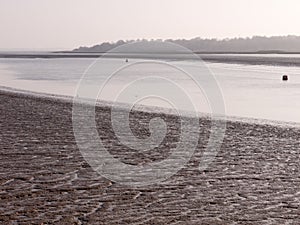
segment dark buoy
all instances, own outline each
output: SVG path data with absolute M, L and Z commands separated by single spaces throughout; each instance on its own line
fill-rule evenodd
M 288 81 L 288 76 L 287 75 L 283 75 L 282 78 L 283 81 Z
M 125 61 L 127 64 L 128 60 L 128 59 L 126 59 Z

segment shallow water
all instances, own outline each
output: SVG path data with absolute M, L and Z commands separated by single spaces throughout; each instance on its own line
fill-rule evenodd
M 231 116 L 246 117 L 281 121 L 300 122 L 300 67 L 253 65 L 232 64 L 218 63 L 210 63 L 200 64 L 194 61 L 176 61 L 167 61 L 167 63 L 175 67 L 200 72 L 196 74 L 204 88 L 211 82 L 208 78 L 212 76 L 207 72 L 206 67 L 211 71 L 218 83 L 224 99 L 226 115 Z M 18 59 L 0 59 L 0 85 L 3 86 L 32 91 L 62 95 L 75 96 L 78 83 L 85 71 L 96 60 L 92 58 L 80 58 L 42 59 L 38 58 L 34 59 Z M 197 110 L 201 112 L 211 112 L 210 104 L 206 97 L 205 92 L 194 85 L 189 78 L 184 76 L 173 68 L 168 68 L 163 65 L 155 66 L 144 65 L 139 67 L 133 66 L 119 72 L 104 88 L 99 98 L 107 100 L 114 100 L 121 90 L 128 85 L 130 81 L 135 81 L 145 74 L 158 76 L 162 76 L 176 83 L 189 94 Z M 150 90 L 162 90 L 172 94 L 171 89 L 165 86 L 164 82 L 154 79 L 146 79 L 135 85 L 133 85 L 136 91 L 131 92 L 133 98 L 137 103 L 167 107 L 171 107 L 172 104 L 161 99 L 150 98 L 139 101 L 140 95 L 145 89 Z M 111 73 L 111 69 L 120 66 L 126 65 L 123 59 L 111 59 L 105 58 L 101 63 L 102 68 L 99 73 L 92 74 L 86 82 L 87 89 L 100 88 L 99 85 L 105 81 Z M 285 82 L 281 81 L 282 74 L 289 74 L 289 81 Z M 140 59 L 130 59 L 130 64 L 142 60 Z

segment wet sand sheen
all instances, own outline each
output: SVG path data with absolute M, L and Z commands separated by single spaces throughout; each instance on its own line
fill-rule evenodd
M 187 167 L 163 183 L 139 188 L 131 188 L 119 185 L 95 174 L 89 165 L 83 159 L 76 145 L 72 128 L 72 104 L 62 100 L 30 96 L 22 94 L 0 91 L 1 110 L 0 135 L 1 144 L 0 153 L 0 224 L 9 224 L 13 222 L 20 224 L 39 224 L 43 223 L 70 224 L 219 224 L 276 224 L 290 222 L 296 224 L 300 223 L 300 202 L 299 129 L 229 121 L 224 142 L 213 164 L 204 172 L 198 172 L 198 165 L 209 134 L 210 120 L 200 118 L 201 133 L 197 149 Z M 113 155 L 122 161 L 133 165 L 161 160 L 167 156 L 179 139 L 178 118 L 170 115 L 160 115 L 168 123 L 168 133 L 160 147 L 153 151 L 138 153 L 121 145 L 113 133 L 110 122 L 110 107 L 97 107 L 97 121 L 99 134 Z M 156 114 L 143 112 L 132 112 L 131 126 L 135 134 L 141 138 L 149 135 L 148 122 Z

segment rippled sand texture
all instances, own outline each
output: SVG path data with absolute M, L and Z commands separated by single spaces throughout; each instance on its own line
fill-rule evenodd
M 224 143 L 213 165 L 204 172 L 198 172 L 198 165 L 209 134 L 209 121 L 201 118 L 201 135 L 197 150 L 187 167 L 163 183 L 139 188 L 131 188 L 119 185 L 97 175 L 83 159 L 76 145 L 73 134 L 71 117 L 72 107 L 71 103 L 61 101 L 0 92 L 0 141 L 0 224 L 148 224 L 300 224 L 300 214 L 299 137 L 300 131 L 295 129 L 235 122 L 229 122 Z M 161 146 L 153 151 L 138 153 L 121 145 L 113 134 L 109 121 L 109 108 L 97 108 L 99 133 L 109 148 L 110 152 L 125 163 L 138 164 L 161 160 L 167 156 L 178 140 L 178 118 L 171 116 L 162 116 L 168 123 L 168 133 Z M 136 112 L 132 114 L 132 128 L 139 137 L 150 135 L 146 125 L 153 114 Z

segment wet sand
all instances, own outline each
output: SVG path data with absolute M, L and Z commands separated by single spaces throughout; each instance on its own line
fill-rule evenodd
M 199 172 L 198 165 L 209 135 L 210 121 L 204 118 L 200 118 L 201 134 L 196 152 L 186 167 L 166 181 L 156 185 L 134 188 L 119 185 L 96 174 L 83 158 L 77 148 L 72 129 L 72 104 L 63 100 L 0 91 L 0 142 L 0 224 L 223 224 L 300 224 L 300 168 L 299 164 L 300 132 L 299 128 L 293 128 L 250 123 L 229 121 L 224 142 L 213 164 L 205 172 Z M 109 107 L 98 107 L 96 111 L 99 136 L 106 142 L 110 152 L 121 161 L 132 164 L 147 163 L 164 159 L 170 152 L 179 139 L 178 118 L 170 115 L 161 115 L 168 125 L 167 135 L 159 148 L 149 152 L 139 153 L 120 145 L 111 128 Z M 156 114 L 136 111 L 132 113 L 132 128 L 135 134 L 141 138 L 149 135 L 148 122 Z

